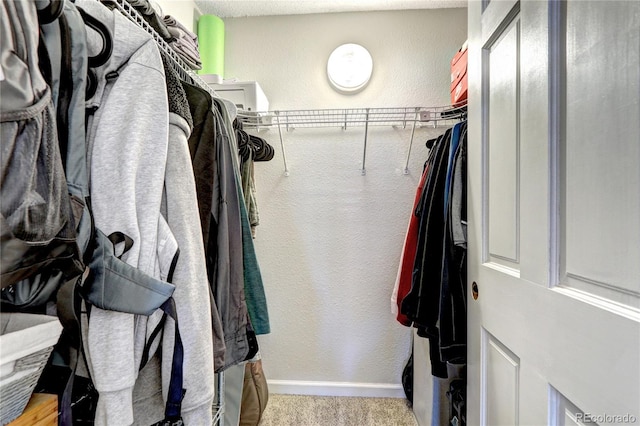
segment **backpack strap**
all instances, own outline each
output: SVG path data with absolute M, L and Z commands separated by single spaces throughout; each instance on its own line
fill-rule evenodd
M 151 334 L 148 341 L 145 346 L 142 357 L 141 362 L 140 371 L 146 365 L 149 359 L 151 346 L 153 345 L 153 343 L 163 329 L 166 321 L 167 314 L 166 311 L 161 320 Z M 178 247 L 172 261 L 166 278 L 167 282 L 172 283 L 180 252 Z M 177 321 L 176 326 L 177 328 Z
M 71 333 L 74 339 L 77 344 L 77 348 L 69 347 L 69 351 L 75 352 L 75 356 L 70 357 L 69 367 L 71 371 L 63 392 L 60 397 L 58 422 L 60 426 L 73 426 L 72 403 L 72 398 L 74 382 L 79 360 L 81 356 L 84 358 L 84 351 L 80 319 L 82 302 L 82 298 L 79 293 L 79 284 L 88 277 L 88 267 L 82 276 L 62 286 L 58 294 L 57 308 L 58 312 L 58 317 L 65 326 L 65 332 Z
M 164 313 L 162 319 L 152 333 L 144 349 L 140 369 L 148 362 L 150 350 L 153 343 L 166 323 L 167 316 L 172 318 L 175 323 L 175 333 L 171 373 L 166 405 L 165 406 L 165 418 L 152 426 L 181 426 L 184 424 L 181 416 L 181 405 L 186 391 L 183 387 L 183 376 L 184 350 L 180 334 L 177 310 L 173 297 L 169 297 L 160 308 Z M 167 282 L 172 282 L 180 252 L 178 248 L 175 254 L 167 277 Z
M 177 310 L 173 296 L 163 304 L 161 308 L 165 314 L 175 320 L 175 340 L 173 353 L 171 374 L 165 410 L 165 419 L 153 426 L 178 426 L 183 424 L 181 416 L 181 405 L 186 391 L 183 387 L 183 372 L 184 350 L 179 330 Z
M 114 252 L 116 246 L 121 243 L 124 243 L 124 247 L 123 251 L 120 255 L 116 255 L 119 259 L 133 247 L 134 243 L 133 239 L 127 235 L 120 231 L 117 231 L 112 233 L 107 237 L 112 243 L 114 247 Z

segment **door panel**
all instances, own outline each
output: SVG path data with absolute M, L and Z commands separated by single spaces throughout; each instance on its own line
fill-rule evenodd
M 490 38 L 494 37 L 500 33 L 500 27 L 503 26 L 511 20 L 510 17 L 518 13 L 519 5 L 519 1 L 515 0 L 502 0 L 487 3 L 484 11 L 481 16 L 482 22 L 482 26 L 481 28 L 483 45 L 487 44 Z
M 469 289 L 477 282 L 479 299 L 468 298 L 468 425 L 518 424 L 525 425 L 561 424 L 584 424 L 587 413 L 605 419 L 625 415 L 640 422 L 640 161 L 640 2 L 587 2 L 577 0 L 561 3 L 554 1 L 490 2 L 483 12 L 481 2 L 469 2 L 469 143 L 468 147 Z
M 515 18 L 500 36 L 486 51 L 489 66 L 488 73 L 489 112 L 488 116 L 489 136 L 488 150 L 489 154 L 489 163 L 486 172 L 488 176 L 489 220 L 489 239 L 488 243 L 490 260 L 516 269 L 519 258 L 519 121 L 518 117 L 519 89 L 518 53 L 519 49 L 519 22 Z
M 584 416 L 584 412 L 577 407 L 563 395 L 555 389 L 551 387 L 550 396 L 550 417 L 549 426 L 584 426 L 583 420 L 585 420 Z
M 640 308 L 640 245 L 636 244 L 637 238 L 628 237 L 640 235 L 640 170 L 637 166 L 640 158 L 640 136 L 638 123 L 640 83 L 637 72 L 628 72 L 640 68 L 640 15 L 624 7 L 611 7 L 610 3 L 589 2 L 578 5 L 568 3 L 565 9 L 566 41 L 566 95 L 566 123 L 563 165 L 565 176 L 563 200 L 564 214 L 562 227 L 566 229 L 565 253 L 566 263 L 560 281 L 564 285 L 636 308 Z M 607 262 L 600 261 L 603 253 L 608 253 Z
M 519 399 L 519 373 L 520 361 L 518 357 L 487 331 L 483 330 L 482 347 L 482 385 L 484 394 L 493 397 L 483 399 L 483 424 L 507 426 L 515 426 L 519 424 L 519 411 L 518 407 Z

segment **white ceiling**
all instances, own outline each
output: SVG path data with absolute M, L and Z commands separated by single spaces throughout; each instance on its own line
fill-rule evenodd
M 466 7 L 467 0 L 259 0 L 194 0 L 202 13 L 216 15 L 222 18 L 277 15 L 288 15 L 320 13 L 366 11 L 398 10 L 417 9 L 448 8 Z

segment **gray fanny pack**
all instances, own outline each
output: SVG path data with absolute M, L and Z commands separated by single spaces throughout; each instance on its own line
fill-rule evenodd
M 93 305 L 101 309 L 128 313 L 149 316 L 162 306 L 172 295 L 176 285 L 153 278 L 119 258 L 133 246 L 132 239 L 119 231 L 107 236 L 96 228 L 94 239 L 94 252 L 89 266 L 90 274 L 83 284 L 80 291 L 84 298 Z M 118 257 L 115 253 L 115 246 L 124 243 L 124 251 Z M 172 264 L 175 265 L 178 253 Z
M 83 284 L 80 291 L 85 299 L 98 308 L 148 316 L 160 309 L 175 321 L 175 343 L 171 362 L 172 366 L 165 410 L 165 419 L 153 426 L 176 426 L 184 424 L 181 417 L 181 404 L 186 391 L 183 387 L 183 368 L 184 350 L 179 330 L 177 310 L 172 295 L 175 289 L 173 284 L 153 278 L 119 258 L 133 246 L 133 240 L 121 232 L 116 232 L 107 236 L 99 230 L 95 228 L 93 257 L 89 265 L 90 274 Z M 168 272 L 167 281 L 171 281 L 179 255 L 177 248 Z M 145 364 L 154 337 L 145 346 L 142 363 Z M 115 253 L 115 247 L 124 243 L 124 250 L 118 257 Z

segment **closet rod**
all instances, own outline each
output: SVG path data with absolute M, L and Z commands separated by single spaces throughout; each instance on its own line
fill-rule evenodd
M 113 3 L 120 12 L 151 35 L 160 50 L 170 58 L 169 63 L 176 71 L 184 81 L 191 82 L 207 92 L 213 97 L 219 98 L 213 89 L 194 72 L 185 63 L 176 53 L 126 0 L 113 0 Z M 212 407 L 215 412 L 212 420 L 214 425 L 220 426 L 224 425 L 225 402 L 224 395 L 225 379 L 224 372 L 216 373 L 217 379 L 217 386 L 215 400 Z

